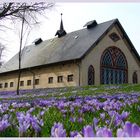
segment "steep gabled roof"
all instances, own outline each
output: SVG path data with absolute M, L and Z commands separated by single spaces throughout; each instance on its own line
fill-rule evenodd
M 140 61 L 140 59 L 139 55 L 135 49 L 133 45 L 123 29 L 121 25 L 117 19 L 115 19 L 102 23 L 98 24 L 93 28 L 89 29 L 85 28 L 80 30 L 69 33 L 64 36 L 60 38 L 55 38 L 44 41 L 41 43 L 37 45 L 33 45 L 27 46 L 22 50 L 22 61 L 21 65 L 22 69 L 30 68 L 38 66 L 46 65 L 67 61 L 81 59 L 89 52 L 91 48 L 92 48 L 97 45 L 96 44 L 114 24 L 118 24 L 121 28 L 126 36 L 129 43 L 138 60 Z M 16 54 L 13 58 L 8 61 L 0 70 L 0 73 L 3 73 L 18 70 L 18 54 Z

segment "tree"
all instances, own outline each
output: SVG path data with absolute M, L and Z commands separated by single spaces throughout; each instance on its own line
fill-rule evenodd
M 5 51 L 5 46 L 4 45 L 0 43 L 0 68 L 2 66 L 3 62 L 3 57 L 2 59 L 3 53 L 4 49 Z
M 38 20 L 37 15 L 43 15 L 43 13 L 46 9 L 50 8 L 55 4 L 53 3 L 47 3 L 43 2 L 33 3 L 16 3 L 12 2 L 10 3 L 6 3 L 0 4 L 0 21 L 4 20 L 6 19 L 11 20 L 15 22 L 16 20 L 20 19 L 21 23 L 20 41 L 19 44 L 19 65 L 18 69 L 19 73 L 18 74 L 17 91 L 17 95 L 19 95 L 19 88 L 21 73 L 21 52 L 23 44 L 24 30 L 24 25 L 30 26 L 32 24 L 38 23 Z
M 42 15 L 42 12 L 47 9 L 53 6 L 55 4 L 53 3 L 38 2 L 36 3 L 19 3 L 12 2 L 8 3 L 1 3 L 0 6 L 0 22 L 1 20 L 10 19 L 21 19 L 22 21 L 23 15 L 23 13 L 25 10 L 28 15 L 28 17 L 26 15 L 24 18 L 25 18 L 25 22 L 28 22 L 29 18 L 27 18 L 29 17 L 35 21 L 37 21 L 36 18 L 36 14 L 38 14 Z

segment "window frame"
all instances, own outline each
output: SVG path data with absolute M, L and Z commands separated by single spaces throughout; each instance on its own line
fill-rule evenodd
M 27 80 L 27 86 L 31 86 L 32 82 L 32 80 Z
M 48 77 L 48 84 L 52 84 L 53 82 L 53 77 Z
M 126 57 L 122 51 L 117 47 L 116 46 L 112 46 L 107 48 L 103 51 L 103 52 L 101 56 L 100 63 L 100 84 L 119 84 L 128 83 L 128 65 Z M 107 55 L 105 54 L 109 54 L 111 57 L 111 61 L 108 61 L 112 63 L 108 63 L 105 59 L 106 58 L 110 58 L 105 56 Z M 122 59 L 120 59 L 120 57 L 123 58 L 123 62 Z M 105 62 L 107 63 L 104 63 Z
M 14 87 L 14 82 L 10 82 L 10 88 Z
M 20 81 L 20 86 L 23 87 L 24 85 L 24 81 Z
M 69 82 L 73 82 L 74 80 L 74 75 L 72 74 L 68 75 L 67 76 L 67 81 Z
M 63 76 L 58 76 L 57 78 L 57 82 L 60 83 L 64 82 L 63 81 Z
M 132 80 L 133 84 L 138 84 L 138 76 L 136 71 L 134 71 L 132 76 Z
M 88 85 L 94 85 L 95 81 L 95 73 L 93 65 L 90 65 L 88 68 Z
M 8 82 L 5 82 L 4 87 L 4 88 L 8 88 Z
M 0 83 L 0 89 L 4 88 L 3 87 L 3 83 Z
M 34 84 L 37 85 L 39 85 L 40 81 L 38 77 L 37 80 L 36 78 Z

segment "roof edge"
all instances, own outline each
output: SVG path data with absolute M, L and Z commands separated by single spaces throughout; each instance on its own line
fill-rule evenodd
M 80 59 L 70 59 L 72 60 L 67 60 L 59 62 L 46 64 L 45 65 L 41 65 L 30 67 L 24 68 L 20 70 L 22 71 L 32 69 L 36 69 L 41 67 L 45 67 L 48 66 L 46 67 L 52 66 L 58 64 L 58 65 L 67 63 L 68 61 L 69 63 L 74 62 L 75 63 L 80 61 Z M 18 69 L 9 71 L 3 72 L 1 72 L 0 75 L 7 74 L 12 72 L 15 73 L 13 72 L 18 72 Z
M 133 44 L 129 38 L 127 34 L 121 24 L 117 18 L 115 19 L 114 20 L 114 21 L 106 30 L 95 42 L 87 51 L 88 52 L 86 52 L 79 58 L 82 59 L 89 53 L 92 48 L 96 46 L 99 42 L 110 30 L 115 24 L 117 24 L 124 35 L 124 36 L 128 42 L 128 43 L 130 46 L 130 48 L 135 55 L 138 61 L 139 61 L 139 66 L 140 64 L 140 56 L 136 49 L 135 48 Z

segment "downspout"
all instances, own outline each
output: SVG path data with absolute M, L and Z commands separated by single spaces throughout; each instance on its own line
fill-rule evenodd
M 81 78 L 80 77 L 81 77 L 80 70 L 81 72 L 80 65 L 81 64 L 77 63 L 78 69 L 79 71 L 79 86 L 81 86 L 81 81 L 80 83 Z
M 28 69 L 33 75 L 33 89 L 35 89 L 35 74 L 30 68 Z

